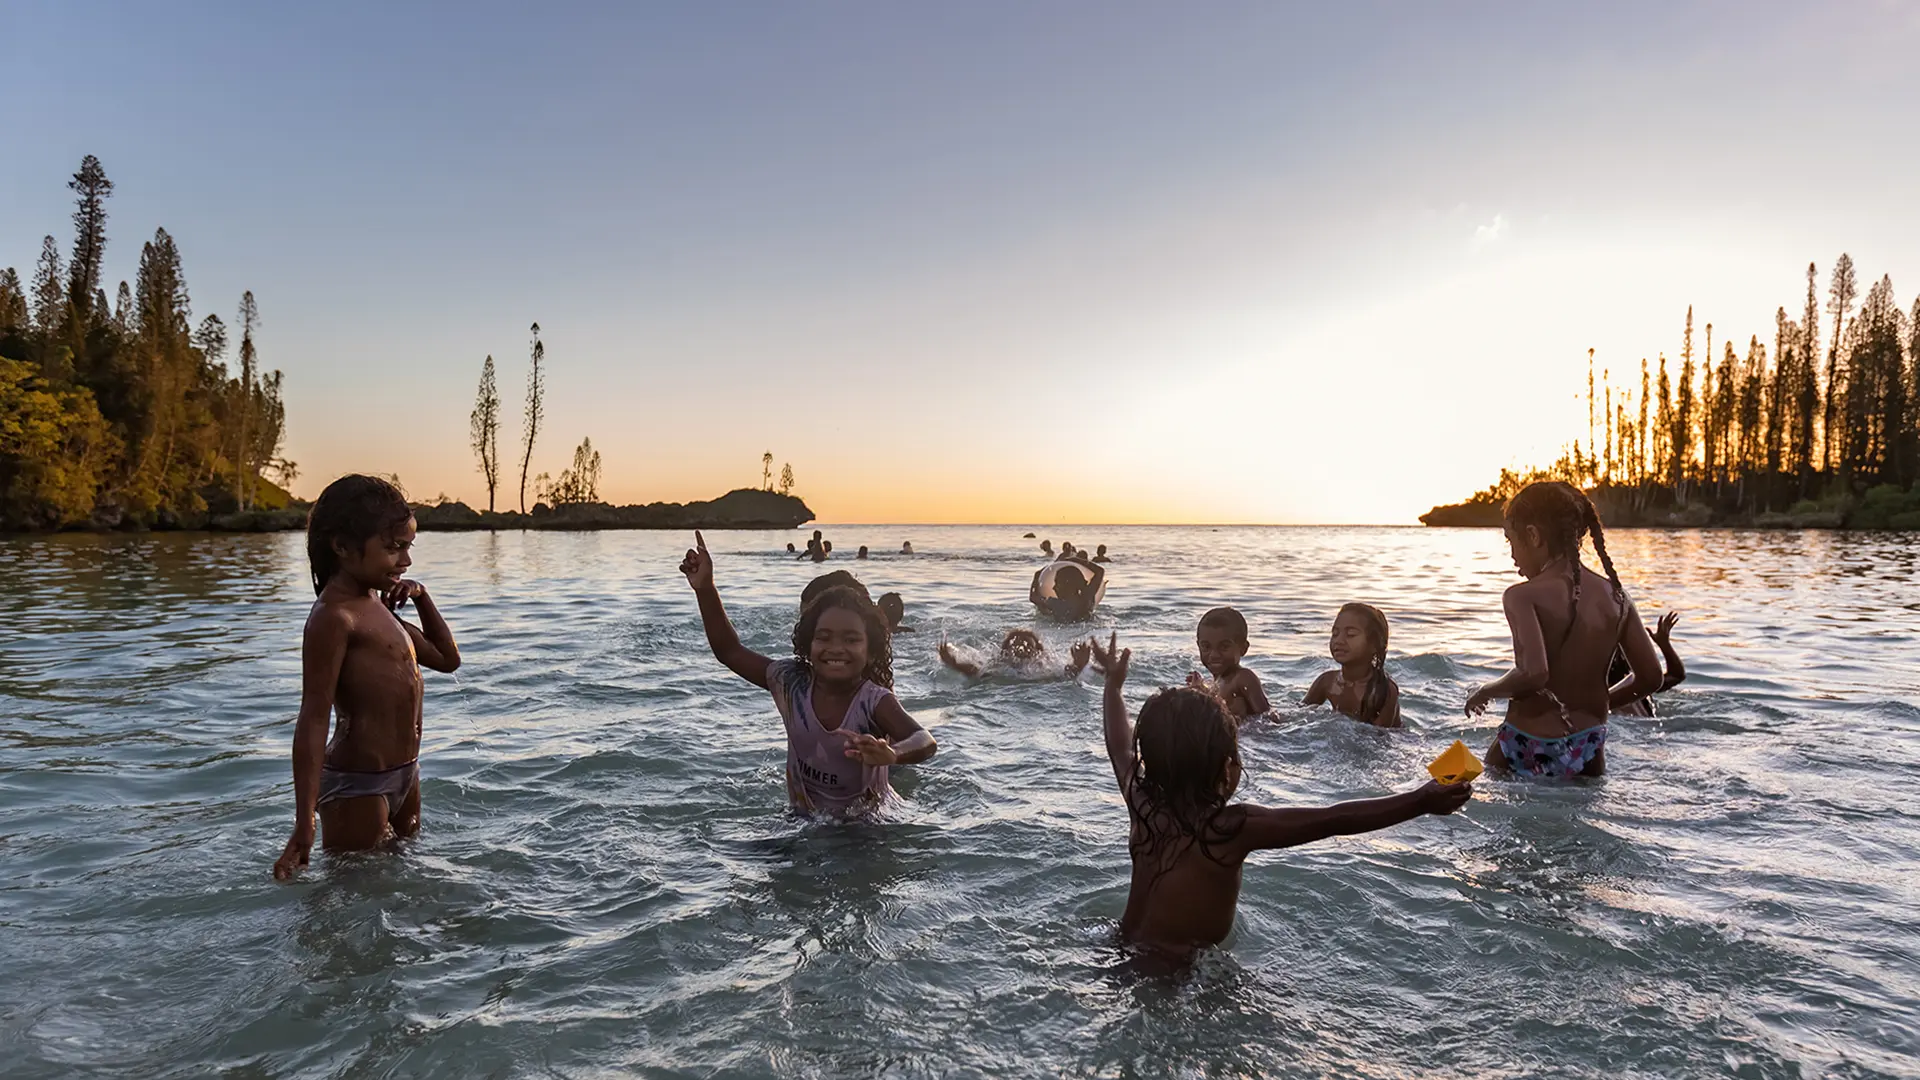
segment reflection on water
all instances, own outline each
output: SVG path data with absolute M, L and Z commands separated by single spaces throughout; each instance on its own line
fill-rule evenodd
M 839 547 L 922 553 L 835 563 L 906 597 L 913 635 L 898 642 L 900 694 L 943 743 L 934 763 L 898 774 L 905 802 L 879 823 L 849 827 L 798 824 L 784 813 L 781 727 L 763 696 L 710 659 L 676 564 L 685 536 L 641 533 L 423 535 L 416 568 L 449 614 L 467 660 L 458 679 L 429 675 L 424 832 L 403 857 L 322 858 L 290 887 L 267 875 L 289 823 L 288 741 L 299 692 L 299 631 L 311 598 L 299 535 L 0 538 L 0 1056 L 10 1076 L 734 1075 L 1573 1075 L 1899 1076 L 1920 1071 L 1917 821 L 1907 783 L 1920 761 L 1917 543 L 1895 534 L 1622 531 L 1609 545 L 1643 609 L 1677 607 L 1690 678 L 1653 721 L 1617 723 L 1605 781 L 1574 787 L 1491 784 L 1465 814 L 1254 860 L 1231 945 L 1179 980 L 1142 975 L 1111 941 L 1126 885 L 1125 819 L 1100 752 L 1095 685 L 1001 679 L 968 686 L 932 658 L 940 633 L 979 642 L 1033 621 L 1023 601 L 1037 550 L 1014 529 L 829 528 Z M 1389 612 L 1409 730 L 1387 734 L 1294 707 L 1246 729 L 1247 796 L 1278 803 L 1332 800 L 1406 787 L 1451 738 L 1483 744 L 1492 725 L 1459 715 L 1467 688 L 1497 671 L 1508 648 L 1497 597 L 1513 574 L 1497 534 L 1446 529 L 1075 529 L 1052 537 L 1114 548 L 1110 597 L 1093 625 L 1135 648 L 1136 697 L 1191 670 L 1197 614 L 1229 602 L 1249 617 L 1253 665 L 1276 701 L 1295 700 L 1319 670 L 1333 610 L 1359 599 Z M 811 567 L 784 556 L 787 533 L 712 536 L 724 593 L 749 644 L 778 652 Z M 1049 647 L 1064 652 L 1070 629 L 1045 626 Z

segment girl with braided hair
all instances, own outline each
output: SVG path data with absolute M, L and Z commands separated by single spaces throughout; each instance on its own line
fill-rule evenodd
M 1384 728 L 1401 728 L 1398 685 L 1384 672 L 1390 630 L 1385 615 L 1377 608 L 1363 603 L 1348 603 L 1339 610 L 1331 634 L 1329 653 L 1341 667 L 1321 674 L 1310 687 L 1303 704 L 1309 706 L 1330 702 L 1338 712 L 1365 723 Z
M 1400 794 L 1321 807 L 1277 808 L 1230 802 L 1242 777 L 1235 725 L 1220 697 L 1188 686 L 1158 690 L 1146 700 L 1133 724 L 1122 695 L 1131 655 L 1112 636 L 1104 647 L 1094 644 L 1094 663 L 1104 672 L 1103 721 L 1106 750 L 1130 817 L 1131 884 L 1120 926 L 1120 938 L 1162 959 L 1184 964 L 1198 950 L 1220 943 L 1232 931 L 1245 861 L 1253 852 L 1383 829 L 1423 815 L 1451 814 L 1470 800 L 1472 785 L 1431 782 Z
M 925 761 L 936 753 L 936 742 L 904 709 L 892 691 L 892 657 L 886 620 L 858 584 L 830 586 L 807 598 L 792 637 L 793 657 L 776 661 L 743 645 L 722 605 L 714 581 L 714 562 L 700 533 L 695 532 L 696 547 L 687 551 L 679 568 L 694 591 L 708 643 L 716 658 L 736 675 L 769 692 L 785 726 L 788 741 L 787 788 L 794 811 L 850 817 L 873 811 L 892 796 L 888 768 Z
M 1473 691 L 1464 708 L 1469 717 L 1482 714 L 1494 699 L 1510 699 L 1507 714 L 1485 756 L 1488 768 L 1556 778 L 1604 774 L 1610 692 L 1631 698 L 1658 690 L 1662 680 L 1660 658 L 1607 553 L 1603 527 L 1591 501 L 1577 487 L 1556 481 L 1532 483 L 1511 499 L 1505 509 L 1505 531 L 1515 568 L 1528 580 L 1507 589 L 1502 603 L 1514 638 L 1514 669 Z M 1631 672 L 1618 687 L 1608 687 L 1608 669 L 1616 647 L 1625 651 Z M 1604 577 L 1581 563 L 1582 540 L 1589 537 L 1605 572 Z

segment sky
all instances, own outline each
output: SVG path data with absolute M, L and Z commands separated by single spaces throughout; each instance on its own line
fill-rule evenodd
M 530 471 L 559 473 L 584 437 L 603 455 L 602 497 L 618 503 L 701 499 L 760 482 L 761 453 L 771 451 L 821 520 L 842 522 L 1407 523 L 1584 434 L 1586 352 L 1617 372 L 1677 351 L 1688 306 L 1722 340 L 1771 339 L 1774 308 L 1801 306 L 1806 266 L 1851 253 L 1865 283 L 1890 273 L 1903 308 L 1920 282 L 1919 2 L 1570 4 L 930 4 L 158 5 L 9 2 L 0 20 L 0 262 L 29 276 L 43 233 L 71 245 L 69 176 L 91 152 L 113 179 L 106 278 L 130 280 L 142 241 L 164 226 L 179 244 L 197 318 L 258 298 L 262 363 L 284 371 L 295 492 L 309 497 L 342 472 L 397 473 L 412 496 L 487 500 L 466 432 L 483 357 L 495 357 L 504 401 L 502 509 L 515 506 L 530 323 L 542 326 L 548 400 Z

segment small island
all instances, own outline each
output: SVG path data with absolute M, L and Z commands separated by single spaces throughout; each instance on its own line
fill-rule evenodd
M 815 519 L 815 515 L 799 497 L 756 489 L 737 489 L 715 499 L 695 502 L 616 506 L 602 502 L 538 503 L 530 513 L 477 511 L 459 500 L 412 504 L 420 531 L 527 530 L 781 530 L 797 528 Z M 153 524 L 157 529 L 238 532 L 296 531 L 305 528 L 308 505 L 285 498 L 272 508 L 170 516 Z

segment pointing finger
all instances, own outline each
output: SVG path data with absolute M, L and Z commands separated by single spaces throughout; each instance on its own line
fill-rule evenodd
M 698 551 L 704 554 L 708 550 L 703 537 L 700 531 L 696 529 L 696 543 Z

